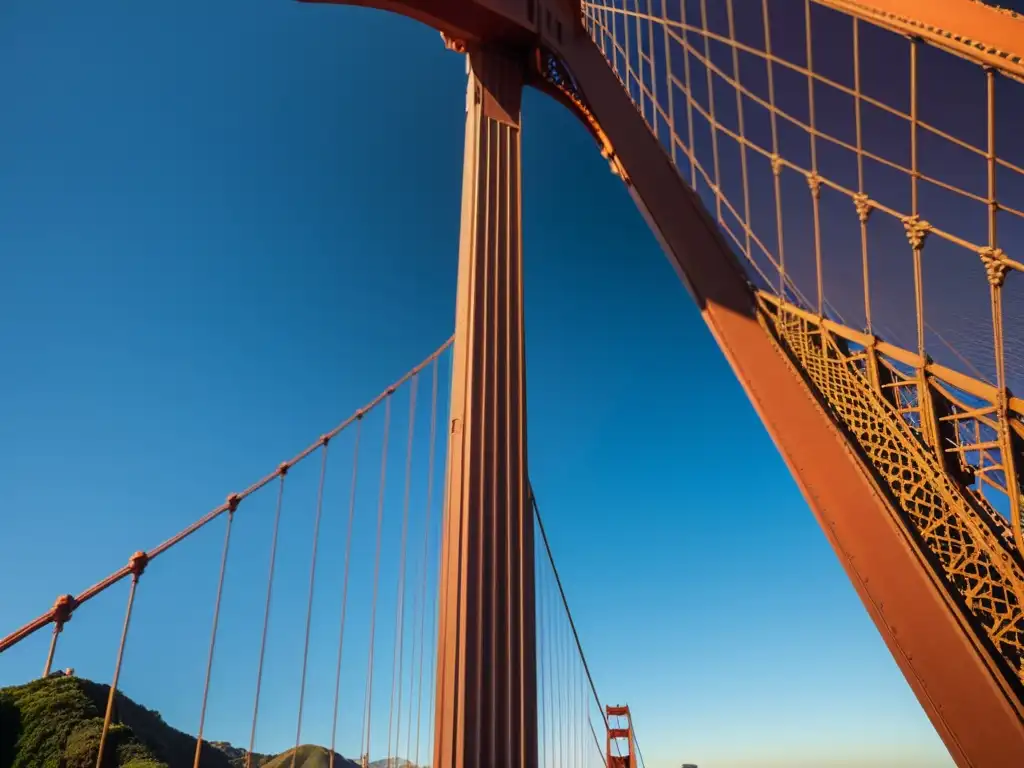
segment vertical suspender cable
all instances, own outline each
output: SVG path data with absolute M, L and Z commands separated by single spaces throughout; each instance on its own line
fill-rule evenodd
M 335 687 L 334 703 L 332 719 L 332 727 L 331 746 L 329 760 L 329 768 L 334 768 L 334 761 L 339 704 L 340 681 L 347 603 L 351 549 L 359 460 L 359 452 L 363 412 L 359 412 L 357 416 L 354 444 L 346 540 L 343 569 L 344 573 L 343 580 Z

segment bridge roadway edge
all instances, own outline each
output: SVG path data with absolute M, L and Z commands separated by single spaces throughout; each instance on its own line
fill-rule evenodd
M 1003 768 L 1009 764 L 1024 764 L 1024 723 L 1019 702 L 981 648 L 945 588 L 914 545 L 881 490 L 803 378 L 758 320 L 750 285 L 696 195 L 686 186 L 656 138 L 652 135 L 605 60 L 578 22 L 578 7 L 570 0 L 537 0 L 531 20 L 526 0 L 340 0 L 340 4 L 374 7 L 412 17 L 470 45 L 485 42 L 527 47 L 540 41 L 559 56 L 573 76 L 627 176 L 633 199 L 700 309 L 705 320 L 789 468 L 880 634 L 958 767 Z M 975 26 L 990 19 L 992 9 L 958 0 L 949 20 Z M 569 33 L 560 40 L 534 20 L 550 10 Z M 877 0 L 886 8 L 912 12 L 924 5 L 918 0 Z M 940 44 L 947 27 L 913 31 Z M 853 3 L 825 0 L 826 4 L 871 6 L 874 0 Z

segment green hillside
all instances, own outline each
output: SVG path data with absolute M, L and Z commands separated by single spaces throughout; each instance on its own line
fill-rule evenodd
M 94 768 L 109 688 L 80 678 L 56 676 L 15 687 L 0 689 L 0 768 Z M 173 768 L 192 765 L 196 740 L 166 724 L 157 712 L 150 711 L 120 694 L 115 699 L 116 722 L 109 730 L 106 748 L 106 765 L 128 768 Z M 232 768 L 224 753 L 208 745 L 203 745 L 203 764 L 212 768 Z
M 100 735 L 110 687 L 77 677 L 54 676 L 19 686 L 0 689 L 0 768 L 95 768 Z M 164 722 L 159 713 L 145 708 L 119 693 L 115 699 L 114 722 L 107 735 L 105 766 L 124 768 L 192 768 L 197 740 Z M 202 756 L 203 768 L 234 768 L 227 753 L 204 742 Z
M 0 689 L 0 768 L 95 768 L 100 735 L 110 686 L 71 676 L 56 675 L 24 685 Z M 114 719 L 107 737 L 105 767 L 112 768 L 192 768 L 196 745 L 195 738 L 168 725 L 157 713 L 118 693 L 115 700 Z M 252 767 L 257 768 L 292 768 L 293 756 L 296 768 L 330 768 L 331 751 L 320 746 L 304 745 L 275 756 L 252 753 Z M 203 768 L 245 768 L 246 752 L 226 742 L 203 743 L 201 761 Z M 359 764 L 335 753 L 333 768 L 360 768 Z M 394 759 L 391 768 L 411 766 L 407 761 Z M 387 760 L 371 762 L 371 768 L 386 765 Z

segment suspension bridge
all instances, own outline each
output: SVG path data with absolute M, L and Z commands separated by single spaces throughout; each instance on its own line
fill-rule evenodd
M 1024 762 L 1024 575 L 1021 470 L 1024 465 L 1024 153 L 1018 130 L 1024 122 L 1024 16 L 970 0 L 484 0 L 368 0 L 347 3 L 403 14 L 439 31 L 444 45 L 467 61 L 465 151 L 454 336 L 344 421 L 162 543 L 133 553 L 121 568 L 78 593 L 63 595 L 0 640 L 0 651 L 36 644 L 42 679 L 33 686 L 70 683 L 59 671 L 62 646 L 95 599 L 118 587 L 126 596 L 109 678 L 94 697 L 95 745 L 82 754 L 95 766 L 131 764 L 131 748 L 161 749 L 137 734 L 149 723 L 118 690 L 153 569 L 188 571 L 187 541 L 220 530 L 199 717 L 192 735 L 175 735 L 181 765 L 300 765 L 317 749 L 328 765 L 537 766 L 642 766 L 642 750 L 628 705 L 601 699 L 564 590 L 529 476 L 522 263 L 521 100 L 525 86 L 549 94 L 580 120 L 645 217 L 769 432 L 900 670 L 958 767 L 999 768 Z M 252 698 L 229 705 L 247 709 L 249 741 L 228 749 L 210 742 L 205 729 L 218 663 L 230 663 L 232 649 L 220 643 L 222 604 L 242 599 L 261 619 Z M 284 599 L 296 607 L 303 651 L 294 664 L 300 683 L 293 749 L 274 757 L 256 752 L 274 606 Z M 302 584 L 279 584 L 279 538 L 289 505 L 306 509 L 311 525 Z M 245 570 L 243 595 L 231 595 L 233 542 L 260 508 L 269 520 L 262 571 Z M 328 604 L 335 624 L 333 670 L 309 668 L 310 629 Z M 312 749 L 302 737 L 311 697 L 332 700 L 331 742 Z M 324 586 L 324 526 L 345 549 L 331 554 L 329 586 Z M 395 472 L 401 477 L 401 498 L 387 495 Z M 340 520 L 326 520 L 325 507 L 347 510 Z

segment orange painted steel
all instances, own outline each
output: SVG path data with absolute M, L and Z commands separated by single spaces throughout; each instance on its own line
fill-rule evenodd
M 730 0 L 726 0 L 729 34 L 709 32 L 703 10 L 700 23 L 621 8 L 596 0 L 584 0 L 584 22 L 653 133 L 671 139 L 673 163 L 679 167 L 677 148 L 688 158 L 692 185 L 699 185 L 698 173 L 715 197 L 716 221 L 750 271 L 767 286 L 772 282 L 762 267 L 766 259 L 779 273 L 778 298 L 763 290 L 761 298 L 781 311 L 765 310 L 784 347 L 800 354 L 799 364 L 841 426 L 851 431 L 869 466 L 893 492 L 894 509 L 997 668 L 1016 691 L 1024 681 L 1024 575 L 1020 483 L 1024 423 L 1006 386 L 1008 349 L 1004 345 L 1004 282 L 1010 271 L 1024 271 L 1024 266 L 999 247 L 998 224 L 1024 215 L 996 191 L 996 171 L 1024 179 L 1024 170 L 999 155 L 996 140 L 996 78 L 1014 75 L 977 60 L 969 62 L 984 79 L 986 140 L 982 142 L 961 141 L 919 118 L 917 60 L 926 38 L 906 39 L 910 68 L 910 107 L 901 110 L 887 105 L 883 110 L 905 122 L 910 134 L 910 166 L 885 160 L 863 148 L 860 102 L 883 108 L 861 89 L 857 19 L 852 25 L 854 85 L 852 89 L 816 72 L 811 59 L 811 1 L 805 0 L 803 18 L 792 18 L 792 24 L 806 27 L 806 65 L 776 55 L 770 43 L 769 0 L 762 0 L 764 27 L 763 48 L 735 39 Z M 957 247 L 966 283 L 989 283 L 995 387 L 929 363 L 924 343 L 923 255 L 932 254 L 935 237 Z M 903 227 L 913 259 L 917 351 L 911 354 L 875 337 L 872 328 L 867 237 L 869 219 L 894 219 Z M 859 220 L 866 334 L 821 317 L 823 303 L 818 198 L 825 189 L 833 201 L 846 197 L 854 204 L 831 220 Z M 658 55 L 656 36 L 630 38 L 629 31 L 638 23 L 659 29 L 684 58 L 714 71 L 717 82 L 744 94 L 772 116 L 772 144 L 744 134 L 741 103 L 739 132 L 717 118 L 710 96 L 707 109 L 693 97 L 686 68 L 683 82 L 670 73 L 652 79 L 631 65 L 632 52 L 647 60 Z M 733 142 L 744 156 L 749 150 L 769 160 L 774 183 L 778 250 L 774 255 L 752 229 L 745 178 L 742 216 L 721 185 L 717 144 Z M 787 274 L 783 248 L 779 178 L 784 172 L 791 180 L 806 180 L 814 206 L 817 313 L 810 313 L 792 302 L 812 306 Z M 856 146 L 815 125 L 814 101 L 808 96 L 810 115 L 805 123 L 775 107 L 771 77 L 773 67 L 783 67 L 827 91 L 852 96 L 857 123 Z M 918 134 L 926 132 L 958 145 L 986 161 L 987 197 L 919 172 Z M 920 218 L 918 194 L 922 181 L 956 194 L 964 217 L 983 204 L 988 236 L 966 240 Z M 687 136 L 693 132 L 692 112 L 698 112 L 711 126 L 714 160 L 710 170 L 681 134 L 671 96 L 666 113 L 659 97 L 659 80 L 667 78 L 687 104 Z M 864 184 L 864 160 L 870 159 L 907 176 L 912 200 L 901 212 L 867 196 Z M 710 61 L 707 39 L 763 60 L 769 75 L 767 101 L 741 84 L 734 54 L 732 73 Z M 858 171 L 856 191 L 817 171 L 813 152 L 819 140 L 855 153 Z M 775 132 L 776 116 L 801 130 L 810 139 L 810 164 L 780 154 Z M 747 235 L 744 242 L 722 212 L 729 213 Z M 691 42 L 694 36 L 706 40 L 702 52 Z M 1008 26 L 1021 25 L 1007 16 Z
M 1001 529 L 966 492 L 937 440 L 943 418 L 931 405 L 917 406 L 925 426 L 913 433 L 879 382 L 880 354 L 916 368 L 917 384 L 920 404 L 949 384 L 995 403 L 1006 465 L 1013 475 L 1014 440 L 1024 440 L 1024 424 L 1007 416 L 1024 412 L 1022 401 L 1007 394 L 1003 372 L 994 388 L 928 362 L 919 325 L 917 350 L 910 353 L 822 317 L 821 246 L 816 237 L 817 314 L 754 290 L 716 224 L 665 152 L 581 23 L 579 6 L 569 0 L 357 0 L 346 2 L 401 13 L 440 30 L 449 48 L 470 55 L 465 167 L 439 627 L 437 713 L 434 766 L 535 766 L 537 755 L 532 510 L 526 476 L 525 381 L 522 298 L 519 148 L 521 88 L 526 82 L 552 95 L 582 120 L 659 239 L 774 440 L 888 647 L 957 764 L 979 768 L 1024 764 L 1024 670 L 1014 667 L 1024 591 L 1019 552 L 1001 540 L 1021 539 L 1020 511 Z M 1024 80 L 1024 18 L 968 0 L 813 0 L 857 19 L 912 37 L 913 68 L 919 39 L 985 66 L 989 91 L 988 196 L 967 195 L 990 206 L 990 242 L 979 249 L 997 303 L 1005 273 L 1024 269 L 995 246 L 995 165 L 993 130 L 992 70 Z M 103 729 L 106 736 L 138 579 L 146 563 L 225 512 L 232 517 L 240 501 L 301 461 L 392 392 L 394 387 L 303 452 L 178 534 L 79 595 L 61 597 L 51 610 L 0 641 L 0 652 L 49 623 L 54 626 L 44 672 L 49 673 L 58 636 L 78 606 L 130 574 L 132 583 Z M 847 193 L 819 175 L 813 157 L 814 140 L 828 138 L 814 127 L 813 78 L 808 55 L 809 100 L 812 165 L 807 172 L 771 151 L 772 166 L 805 173 L 815 200 L 822 185 Z M 952 235 L 919 220 L 916 201 L 904 224 L 917 261 L 927 232 L 952 240 Z M 863 227 L 871 208 L 899 215 L 866 198 L 861 188 L 853 195 Z M 629 766 L 634 767 L 632 726 L 608 729 L 608 765 L 613 738 L 630 739 Z M 950 542 L 955 527 L 961 553 L 943 558 L 933 542 Z M 706 49 L 689 53 L 728 83 Z M 742 117 L 738 134 L 728 134 L 746 151 L 762 151 L 743 134 Z M 1005 609 L 977 608 L 981 588 Z M 919 120 L 912 95 L 911 128 L 936 131 Z M 609 707 L 606 714 L 629 717 L 628 707 Z M 702 116 L 724 134 L 712 108 Z M 1012 477 L 1006 483 L 1017 506 L 1020 494 Z M 742 219 L 720 193 L 715 203 Z M 911 171 L 915 187 L 920 175 L 915 150 Z M 956 580 L 975 579 L 969 590 Z M 969 559 L 975 572 L 961 572 Z M 746 253 L 753 237 L 747 225 Z
M 523 60 L 514 49 L 484 46 L 470 50 L 466 111 L 465 156 L 450 412 L 451 419 L 442 540 L 434 766 L 457 767 L 529 768 L 538 764 L 533 514 L 526 471 L 525 368 L 522 277 L 520 138 L 520 106 L 524 75 Z
M 900 483 L 885 473 L 822 388 L 826 382 L 806 366 L 813 363 L 863 398 L 870 418 L 889 429 L 890 448 L 912 465 L 910 471 L 945 489 L 937 494 L 943 504 L 964 503 L 964 515 L 977 515 L 948 477 L 909 447 L 914 436 L 894 421 L 885 400 L 857 382 L 853 363 L 836 359 L 834 338 L 793 315 L 789 306 L 773 309 L 759 299 L 720 230 L 676 168 L 581 23 L 580 9 L 567 3 L 526 0 L 462 0 L 441 6 L 422 0 L 401 3 L 356 2 L 401 12 L 441 29 L 456 50 L 474 51 L 481 41 L 519 51 L 524 63 L 534 62 L 534 83 L 572 110 L 593 133 L 613 169 L 628 186 L 637 205 L 699 307 L 706 322 L 776 444 L 889 649 L 958 766 L 995 768 L 1024 763 L 1024 688 L 1016 671 L 993 645 L 1004 628 L 981 626 L 966 597 L 952 587 L 937 555 L 924 545 Z M 963 0 L 935 3 L 924 0 L 815 0 L 860 19 L 918 38 L 1016 77 L 1024 73 L 1018 51 L 1024 50 L 1024 25 L 1014 16 Z M 998 568 L 1010 575 L 1005 600 L 1017 611 L 1016 555 L 1006 554 Z M 437 741 L 462 737 L 454 725 L 438 724 Z M 462 755 L 437 753 L 437 766 L 463 765 Z M 813 195 L 827 182 L 811 169 L 808 181 Z M 465 540 L 446 530 L 447 546 L 454 548 Z M 465 654 L 475 653 L 465 633 L 459 639 Z M 983 524 L 970 521 L 968 529 L 987 537 Z M 979 539 L 975 543 L 997 554 L 999 547 Z M 912 225 L 907 231 L 911 246 L 920 235 Z M 776 174 L 787 161 L 771 157 Z M 814 338 L 815 350 L 797 347 Z M 442 666 L 458 655 L 451 649 Z M 954 518 L 961 510 L 943 509 Z M 745 137 L 731 136 L 746 147 Z
M 815 2 L 902 34 L 921 38 L 958 55 L 998 68 L 1017 77 L 1024 78 L 1024 15 L 974 0 L 876 0 L 815 0 Z
M 1005 320 L 1011 318 L 1005 281 L 1011 271 L 1024 272 L 1024 265 L 999 245 L 1000 222 L 1024 221 L 1023 205 L 1013 197 L 1014 180 L 1024 180 L 1024 168 L 1007 160 L 996 141 L 996 80 L 1015 77 L 1011 71 L 990 66 L 980 55 L 969 62 L 985 80 L 985 142 L 961 140 L 920 118 L 917 58 L 924 44 L 942 45 L 948 38 L 910 37 L 906 42 L 910 66 L 910 106 L 898 109 L 868 95 L 862 90 L 859 35 L 863 22 L 853 19 L 853 89 L 817 72 L 812 64 L 811 1 L 805 0 L 806 64 L 778 55 L 771 46 L 768 0 L 762 0 L 763 45 L 737 40 L 732 20 L 727 34 L 708 30 L 704 12 L 699 27 L 683 13 L 680 19 L 622 8 L 601 0 L 583 0 L 585 25 L 624 85 L 628 84 L 634 103 L 653 132 L 671 140 L 673 162 L 679 167 L 680 153 L 687 157 L 693 187 L 703 182 L 714 193 L 716 221 L 756 279 L 768 286 L 778 270 L 777 294 L 793 309 L 799 309 L 787 297 L 807 307 L 812 306 L 786 269 L 780 177 L 806 180 L 814 210 L 817 313 L 836 310 L 823 294 L 818 197 L 851 200 L 847 214 L 830 213 L 833 226 L 856 213 L 860 231 L 863 289 L 863 309 L 870 363 L 887 380 L 877 388 L 913 426 L 945 468 L 970 488 L 967 508 L 977 503 L 986 514 L 1006 507 L 1016 551 L 1024 550 L 1020 475 L 1024 474 L 1024 450 L 1019 437 L 1024 431 L 1018 403 L 1007 390 L 1009 348 Z M 930 365 L 924 343 L 927 314 L 948 303 L 943 295 L 924 300 L 924 263 L 935 276 L 934 250 L 955 245 L 958 269 L 967 270 L 965 291 L 984 278 L 989 284 L 994 387 L 962 375 L 958 386 Z M 868 239 L 869 221 L 893 219 L 903 227 L 913 257 L 916 348 L 909 363 L 906 355 L 882 353 L 885 343 L 873 335 L 871 288 Z M 774 186 L 777 251 L 773 254 L 751 219 L 748 181 L 744 170 L 742 204 L 732 202 L 719 168 L 720 143 L 739 151 L 741 158 L 758 155 L 770 163 Z M 812 87 L 808 89 L 809 119 L 804 121 L 776 107 L 771 72 L 780 67 L 831 95 L 852 98 L 856 122 L 856 145 L 816 125 Z M 1017 670 L 1024 657 L 1024 590 L 1015 590 L 1015 600 L 996 599 L 995 604 L 975 599 L 976 584 L 957 584 L 1007 662 Z M 987 190 L 985 197 L 921 171 L 918 155 L 922 138 L 952 143 L 985 162 Z M 692 95 L 689 61 L 708 69 L 708 88 L 714 81 L 770 113 L 772 142 L 743 133 L 743 99 L 738 99 L 739 131 L 731 129 L 729 119 L 718 119 L 710 90 L 707 109 Z M 897 163 L 863 147 L 862 104 L 904 121 L 910 136 L 910 163 Z M 893 208 L 866 194 L 865 165 L 867 160 L 903 175 L 911 189 L 910 204 Z M 664 46 L 684 57 L 684 80 L 669 72 L 642 72 L 631 65 L 632 52 L 644 60 L 659 59 L 658 35 L 630 39 L 629 30 L 641 24 L 664 32 Z M 814 154 L 817 144 L 853 154 L 858 162 L 856 189 L 833 173 L 819 173 Z M 920 217 L 919 192 L 923 187 L 956 195 L 959 217 L 944 217 L 941 227 Z M 738 51 L 764 63 L 768 77 L 767 99 L 743 84 L 738 74 Z M 810 164 L 779 148 L 776 125 L 780 120 L 806 134 L 811 150 Z M 694 112 L 711 127 L 714 163 L 701 162 L 687 137 L 694 131 Z M 987 220 L 987 236 L 964 239 L 949 230 L 966 217 L 980 212 Z M 732 72 L 710 60 L 708 41 L 733 49 Z M 981 379 L 976 367 L 933 328 L 929 329 L 944 352 L 952 352 Z M 679 126 L 672 91 L 686 102 L 686 126 Z M 957 387 L 987 403 L 969 406 L 946 385 Z M 915 369 L 909 378 L 893 366 L 894 359 Z M 1004 14 L 997 17 L 1011 28 L 1024 23 Z M 658 85 L 670 87 L 666 112 Z M 955 502 L 956 514 L 971 516 L 963 502 Z M 1006 105 L 1013 101 L 1012 88 L 997 100 Z M 1010 193 L 997 194 L 997 174 Z M 966 321 L 960 325 L 981 330 L 983 323 Z M 832 322 L 845 338 L 853 330 Z M 693 37 L 704 39 L 703 51 L 693 44 Z M 799 211 L 804 200 L 786 200 Z M 726 0 L 727 16 L 732 19 L 732 0 Z M 984 567 L 969 556 L 969 568 Z M 983 435 L 991 430 L 999 439 L 991 440 Z M 947 539 L 943 546 L 964 547 Z M 948 548 L 937 556 L 950 556 Z
M 637 752 L 635 745 L 631 716 L 628 705 L 608 705 L 605 709 L 605 719 L 607 724 L 606 747 L 605 759 L 607 768 L 637 768 Z M 613 727 L 609 724 L 615 719 L 625 718 L 625 727 Z M 624 755 L 619 745 L 621 741 L 626 741 L 626 750 Z

